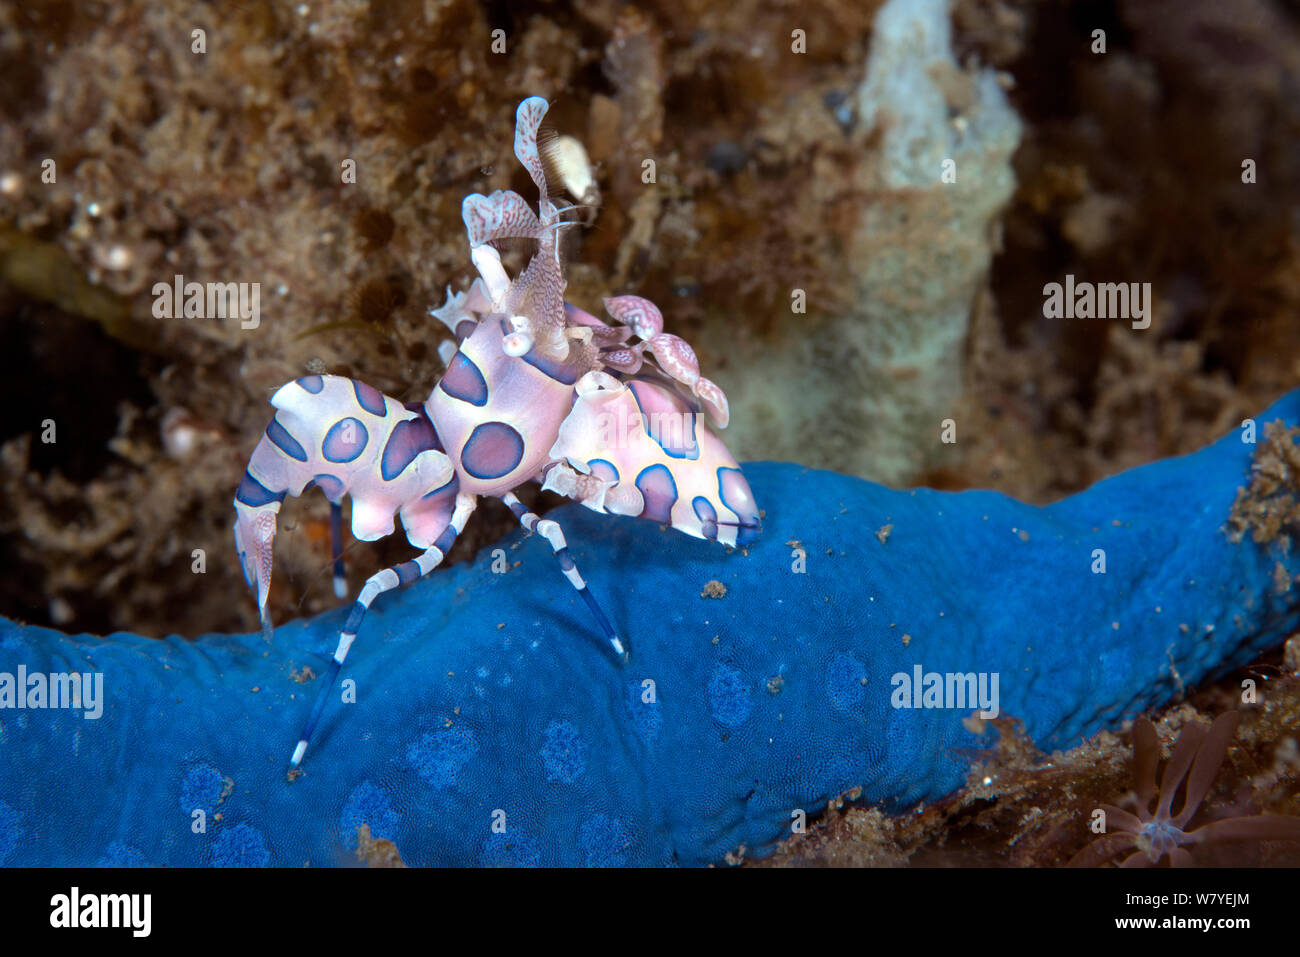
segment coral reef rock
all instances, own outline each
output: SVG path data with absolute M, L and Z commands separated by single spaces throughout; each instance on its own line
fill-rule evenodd
M 792 459 L 897 485 L 909 482 L 940 454 L 943 420 L 952 415 L 962 394 L 967 330 L 976 294 L 983 288 L 994 249 L 996 218 L 1016 187 L 1010 159 L 1020 140 L 1021 126 L 994 70 L 959 68 L 952 54 L 948 0 L 891 0 L 877 15 L 866 75 L 856 94 L 857 122 L 865 143 L 854 176 L 861 211 L 843 267 L 857 277 L 850 308 L 828 320 L 794 313 L 784 324 L 781 344 L 744 353 L 743 376 L 722 379 L 735 412 L 730 440 L 740 456 Z

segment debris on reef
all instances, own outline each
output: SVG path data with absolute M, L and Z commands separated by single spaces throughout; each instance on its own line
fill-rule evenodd
M 726 585 L 715 579 L 707 582 L 701 592 L 701 597 L 708 598 L 721 598 L 725 596 L 727 592 Z
M 1241 541 L 1248 531 L 1255 544 L 1268 544 L 1276 541 L 1284 551 L 1291 547 L 1291 533 L 1300 528 L 1300 426 L 1287 426 L 1283 421 L 1263 423 L 1264 439 L 1257 451 L 1249 484 L 1239 490 L 1227 523 L 1228 533 L 1233 541 Z
M 398 850 L 392 841 L 382 838 L 372 837 L 369 824 L 364 822 L 357 828 L 357 857 L 360 862 L 371 868 L 406 868 L 407 866 L 402 860 Z

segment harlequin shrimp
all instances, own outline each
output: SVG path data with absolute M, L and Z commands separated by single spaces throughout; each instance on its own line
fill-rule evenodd
M 308 375 L 282 386 L 269 400 L 276 411 L 254 452 L 235 496 L 235 541 L 247 582 L 255 590 L 264 634 L 272 632 L 267 606 L 277 514 L 285 498 L 317 486 L 330 502 L 335 592 L 346 597 L 341 551 L 343 496 L 352 495 L 351 532 L 367 542 L 392 534 L 397 515 L 417 557 L 370 576 L 354 602 L 289 765 L 297 769 L 367 610 L 378 595 L 427 575 L 442 561 L 483 495 L 501 499 L 527 531 L 539 533 L 551 546 L 563 573 L 585 602 L 616 657 L 626 661 L 626 645 L 579 573 L 559 524 L 527 510 L 514 492 L 531 480 L 601 513 L 641 517 L 732 547 L 755 540 L 761 531 L 757 506 L 738 463 L 712 430 L 726 428 L 730 409 L 721 388 L 701 375 L 690 344 L 663 331 L 663 317 L 652 302 L 632 295 L 603 301 L 613 326 L 565 301 L 559 238 L 565 211 L 552 201 L 536 133 L 549 103 L 530 96 L 517 109 L 514 152 L 539 190 L 538 214 L 512 190 L 466 196 L 461 208 L 477 277 L 467 292 L 448 292 L 443 306 L 429 311 L 455 335 L 456 347 L 446 349 L 447 370 L 424 403 L 402 403 L 361 382 L 330 375 Z M 535 240 L 537 252 L 513 280 L 502 263 L 498 243 L 516 239 Z

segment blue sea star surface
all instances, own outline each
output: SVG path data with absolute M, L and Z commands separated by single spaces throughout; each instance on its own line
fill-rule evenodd
M 1300 590 L 1279 586 L 1300 574 L 1297 556 L 1225 535 L 1224 524 L 1256 450 L 1237 430 L 1206 450 L 1129 471 L 1048 507 L 1033 507 L 992 492 L 894 491 L 866 481 L 789 464 L 751 463 L 744 467 L 766 518 L 762 539 L 734 553 L 642 521 L 599 515 L 574 504 L 554 511 L 594 592 L 628 639 L 631 660 L 620 665 L 559 573 L 547 543 L 517 534 L 501 543 L 512 559 L 507 574 L 493 574 L 491 552 L 379 598 L 367 618 L 299 776 L 286 779 L 287 764 L 318 679 L 348 608 L 280 626 L 269 644 L 259 635 L 209 635 L 198 639 L 74 636 L 0 620 L 0 674 L 102 673 L 102 717 L 71 708 L 0 708 L 0 863 L 8 865 L 323 865 L 354 862 L 362 823 L 414 865 L 694 865 L 718 862 L 742 846 L 759 853 L 788 833 L 798 809 L 814 815 L 830 797 L 860 785 L 864 799 L 896 811 L 953 792 L 996 733 L 971 717 L 983 704 L 955 698 L 967 674 L 1043 748 L 1066 747 L 1252 659 L 1300 627 Z M 1300 392 L 1257 419 L 1300 422 Z M 725 596 L 701 596 L 712 581 L 725 584 Z

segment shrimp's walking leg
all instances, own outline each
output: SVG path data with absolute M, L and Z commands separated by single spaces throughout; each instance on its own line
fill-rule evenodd
M 439 565 L 474 510 L 477 498 L 469 494 L 459 494 L 451 521 L 435 543 L 414 559 L 397 566 L 380 571 L 369 578 L 355 602 L 340 635 L 339 641 L 305 726 L 291 758 L 290 769 L 295 769 L 301 764 L 310 740 L 362 621 L 370 605 L 378 595 L 425 576 Z
M 560 526 L 552 520 L 543 519 L 527 509 L 512 492 L 500 497 L 525 529 L 531 533 L 535 531 L 545 537 L 550 544 L 565 576 L 585 601 L 617 656 L 623 661 L 628 660 L 624 644 L 610 623 L 609 619 L 596 601 L 567 550 L 567 542 Z

